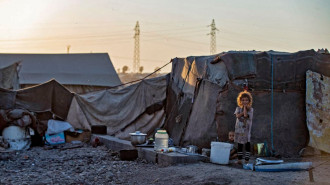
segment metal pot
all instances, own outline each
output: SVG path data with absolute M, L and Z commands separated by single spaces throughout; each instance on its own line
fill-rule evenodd
M 146 143 L 146 138 L 147 134 L 142 133 L 139 131 L 134 132 L 136 133 L 130 133 L 131 137 L 131 144 L 133 145 L 137 145 Z

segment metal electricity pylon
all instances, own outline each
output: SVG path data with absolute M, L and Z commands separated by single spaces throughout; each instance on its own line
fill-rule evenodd
M 133 73 L 137 73 L 139 69 L 140 65 L 140 42 L 139 44 L 140 36 L 140 31 L 139 22 L 137 21 L 136 25 L 134 31 L 135 29 L 135 33 L 134 38 L 135 39 L 134 52 L 133 69 Z
M 216 52 L 216 31 L 220 31 L 216 28 L 214 19 L 213 19 L 211 24 L 212 25 L 208 25 L 208 27 L 210 26 L 211 28 L 211 29 L 210 33 L 206 34 L 211 36 L 210 39 L 210 54 L 215 54 Z

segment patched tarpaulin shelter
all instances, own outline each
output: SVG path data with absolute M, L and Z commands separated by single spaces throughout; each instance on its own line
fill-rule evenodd
M 40 114 L 46 113 L 50 113 L 50 116 L 54 115 L 63 120 L 65 120 L 67 116 L 73 95 L 70 91 L 56 81 L 52 80 L 45 83 L 39 85 L 24 89 L 16 90 L 12 90 L 4 89 L 0 88 L 0 108 L 6 111 L 16 109 L 23 109 Z M 0 122 L 4 125 L 5 123 Z M 0 128 L 2 127 L 0 124 Z
M 251 138 L 251 143 L 267 143 L 269 150 L 273 149 L 279 154 L 286 156 L 297 155 L 301 149 L 307 145 L 309 138 L 308 130 L 306 124 L 305 96 L 306 90 L 306 71 L 311 70 L 329 76 L 330 72 L 330 55 L 316 53 L 313 49 L 294 53 L 276 52 L 272 51 L 264 52 L 249 51 L 243 52 L 228 52 L 210 56 L 201 56 L 182 58 L 176 58 L 172 60 L 172 69 L 167 96 L 167 103 L 166 110 L 167 118 L 165 126 L 176 145 L 184 146 L 191 144 L 196 145 L 201 148 L 209 148 L 212 140 L 228 141 L 228 131 L 234 130 L 235 120 L 234 112 L 236 107 L 236 98 L 239 92 L 243 90 L 243 85 L 248 84 L 249 90 L 252 94 L 254 99 L 253 105 L 254 109 L 254 114 Z
M 13 109 L 24 109 L 28 110 L 32 112 L 43 112 L 50 111 L 63 120 L 66 119 L 71 102 L 73 94 L 55 80 L 52 80 L 45 83 L 39 85 L 24 89 L 16 90 L 9 90 L 0 88 L 0 109 L 6 109 L 4 110 Z
M 129 133 L 134 132 L 138 130 L 151 136 L 156 128 L 160 128 L 163 123 L 165 117 L 164 104 L 166 98 L 167 80 L 168 76 L 163 76 L 149 79 L 145 79 L 137 83 L 127 86 L 87 93 L 81 95 L 75 94 L 70 109 L 67 120 L 70 123 L 76 128 L 91 130 L 91 125 L 106 125 L 108 135 L 114 136 L 123 139 L 130 139 Z
M 122 84 L 117 74 L 107 53 L 83 53 L 81 54 L 0 54 L 0 68 L 6 67 L 19 61 L 21 65 L 21 68 L 19 72 L 19 83 L 23 89 L 24 88 L 43 83 L 52 79 L 56 79 L 59 83 L 63 85 L 72 92 L 81 93 L 104 89 Z
M 18 71 L 17 69 L 19 65 L 19 63 L 15 63 L 8 66 L 1 68 L 0 69 L 0 88 L 9 89 L 19 89 L 18 75 Z

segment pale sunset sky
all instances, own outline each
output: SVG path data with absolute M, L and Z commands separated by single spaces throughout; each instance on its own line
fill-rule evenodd
M 170 61 L 170 58 L 205 55 L 210 55 L 210 37 L 206 34 L 210 32 L 210 25 L 213 18 L 219 31 L 216 32 L 217 52 L 233 50 L 255 50 L 264 51 L 273 50 L 291 52 L 302 50 L 324 48 L 330 48 L 330 0 L 205 0 L 72 0 L 0 0 L 0 53 L 66 53 L 66 46 L 71 44 L 70 53 L 97 53 L 104 52 L 108 53 L 116 69 L 121 68 L 126 64 L 132 70 L 134 47 L 134 28 L 137 20 L 140 25 L 140 65 L 144 66 L 145 72 L 150 72 Z M 171 68 L 167 66 L 162 72 L 169 72 Z

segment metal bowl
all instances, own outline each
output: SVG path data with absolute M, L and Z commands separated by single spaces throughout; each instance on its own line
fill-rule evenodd
M 131 137 L 131 144 L 133 145 L 137 145 L 146 143 L 146 138 L 147 134 L 141 133 L 138 131 L 134 132 L 136 133 L 130 133 Z

